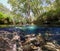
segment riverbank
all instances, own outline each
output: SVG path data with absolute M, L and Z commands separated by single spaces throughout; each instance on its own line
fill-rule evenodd
M 44 27 L 48 28 L 53 27 L 59 27 L 60 29 L 60 25 L 54 25 L 50 26 L 46 25 L 39 25 L 41 26 L 35 25 L 20 25 L 22 26 L 18 25 L 0 25 L 0 28 L 9 27 L 18 27 L 29 26 L 33 26 Z

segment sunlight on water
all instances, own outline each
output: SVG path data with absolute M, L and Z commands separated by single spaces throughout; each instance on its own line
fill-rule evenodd
M 30 29 L 35 29 L 35 27 L 31 26 L 32 27 L 27 27 Z
M 37 26 L 27 26 L 27 29 L 34 30 L 32 29 L 37 29 Z

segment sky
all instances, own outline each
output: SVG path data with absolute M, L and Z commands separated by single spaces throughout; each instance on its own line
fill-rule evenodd
M 1 3 L 10 10 L 11 10 L 11 8 L 10 4 L 6 3 L 9 1 L 7 0 L 0 0 L 0 4 Z

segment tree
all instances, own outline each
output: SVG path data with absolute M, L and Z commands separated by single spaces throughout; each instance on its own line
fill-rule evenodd
M 9 0 L 7 1 L 11 4 L 12 8 L 13 11 L 11 11 L 17 15 L 19 14 L 19 18 L 20 16 L 23 17 L 28 17 L 26 18 L 31 17 L 31 13 L 32 13 L 32 17 L 37 17 L 37 18 L 43 14 L 46 14 L 43 12 L 49 12 L 51 10 L 56 10 L 54 6 L 55 5 L 55 1 L 57 0 L 53 1 L 55 0 L 51 1 L 53 0 Z M 44 18 L 44 20 L 45 20 L 44 16 L 42 19 Z M 31 22 L 30 18 L 29 19 Z M 45 2 L 45 6 L 44 4 Z M 43 3 L 43 1 L 44 1 L 44 2 Z
M 42 11 L 42 6 L 40 5 L 44 3 L 41 3 L 44 1 L 41 0 L 9 0 L 9 2 L 12 6 L 13 11 L 17 14 L 19 13 L 24 16 L 25 14 L 26 17 L 30 17 L 30 13 L 33 13 L 34 16 L 39 15 L 40 15 L 41 10 L 40 12 L 41 9 Z
M 33 22 L 37 25 L 41 25 L 54 26 L 59 26 L 60 24 L 60 10 L 58 9 L 54 10 L 51 10 L 42 14 L 42 15 L 38 17 L 36 21 Z
M 10 13 L 10 10 L 6 8 L 3 4 L 0 3 L 0 12 L 2 12 L 6 14 Z

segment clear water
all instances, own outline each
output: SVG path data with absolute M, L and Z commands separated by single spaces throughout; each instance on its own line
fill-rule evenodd
M 33 26 L 25 26 L 21 27 L 12 27 L 0 28 L 0 30 L 5 30 L 6 31 L 13 32 L 14 31 L 19 32 L 20 36 L 22 34 L 36 34 L 41 33 L 42 35 L 45 34 L 46 31 L 48 31 L 52 34 L 54 34 L 54 36 L 52 36 L 52 39 L 57 40 L 60 45 L 60 28 L 60 27 L 45 27 Z M 58 33 L 59 35 L 57 35 Z

